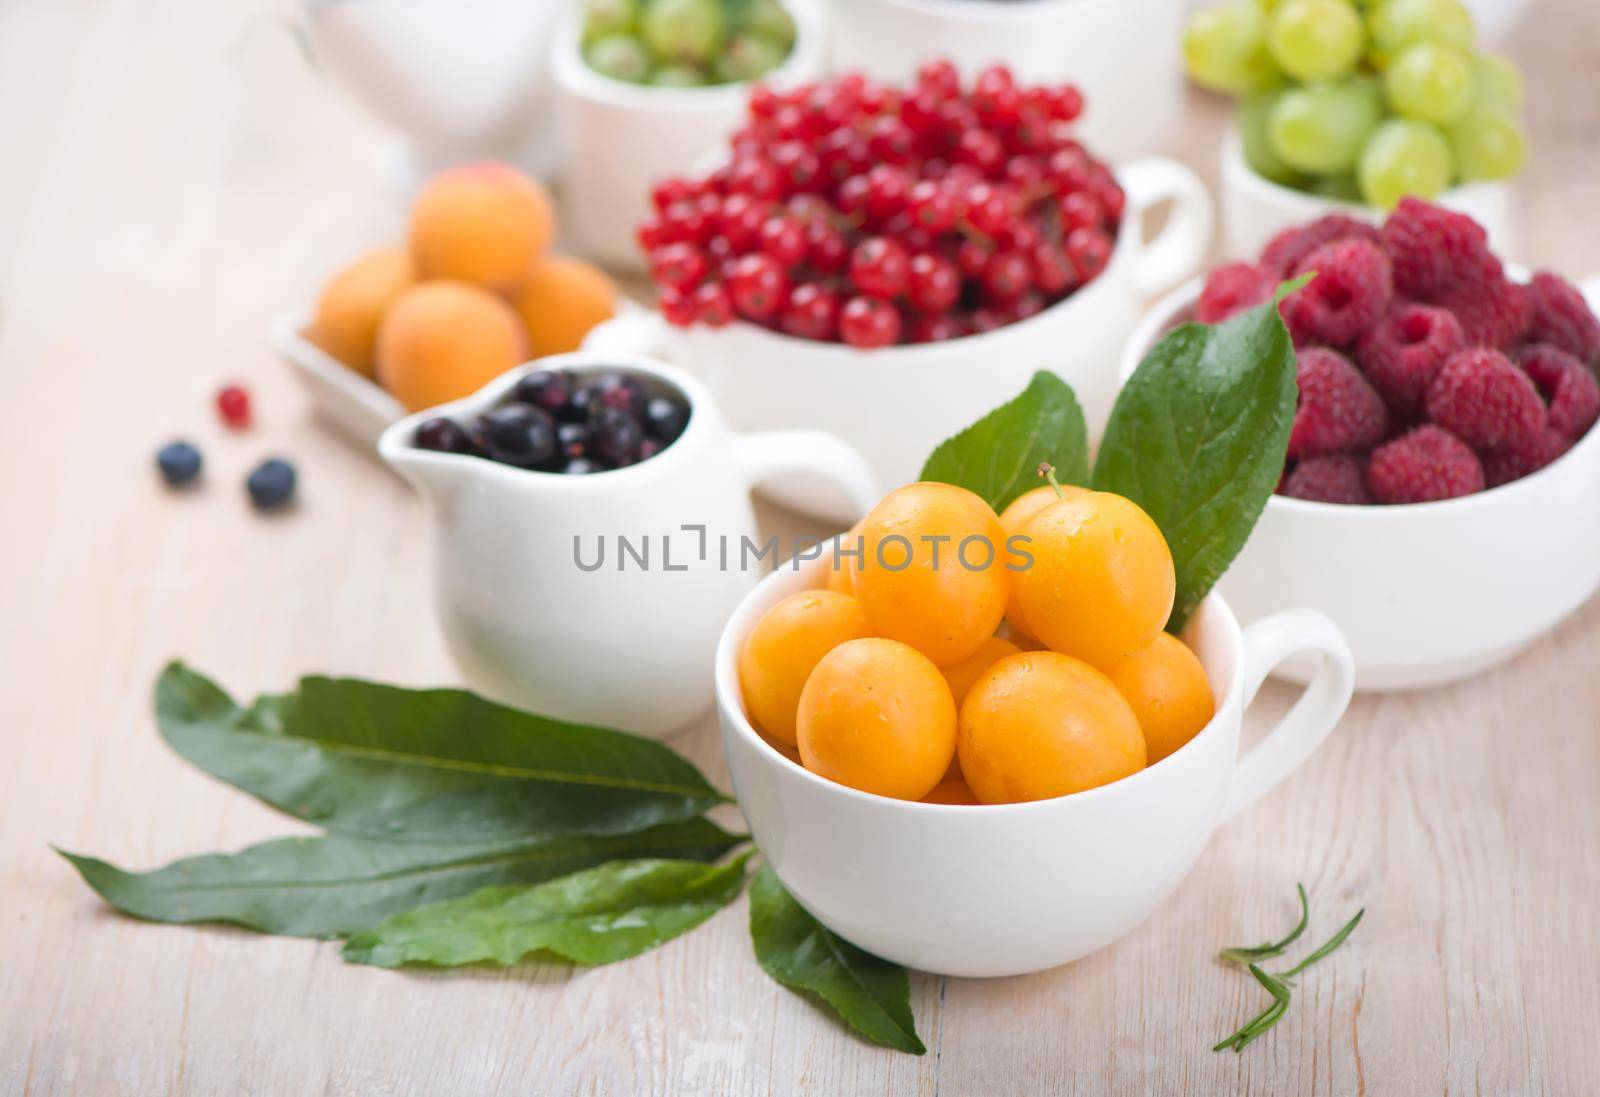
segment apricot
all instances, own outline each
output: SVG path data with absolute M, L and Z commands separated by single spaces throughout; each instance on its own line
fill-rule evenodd
M 469 395 L 493 379 L 526 359 L 526 338 L 515 312 L 501 298 L 471 284 L 446 280 L 424 281 L 403 292 L 388 310 L 379 328 L 376 353 L 378 380 L 409 410 L 415 411 Z
M 797 728 L 798 747 L 804 765 L 820 776 L 863 791 L 900 799 L 919 800 L 938 786 L 954 755 L 956 738 L 956 709 L 942 674 L 924 654 L 899 641 L 875 637 L 847 640 L 822 657 L 806 682 L 799 701 Z
M 950 687 L 954 702 L 959 709 L 971 687 L 988 668 L 1000 659 L 1016 654 L 1021 650 L 1019 645 L 1003 637 L 993 636 L 984 642 L 974 654 L 961 662 L 940 669 Z
M 486 161 L 461 165 L 438 174 L 424 187 L 411 208 L 409 245 L 411 253 L 423 278 L 457 278 L 503 293 L 514 292 L 549 246 L 554 230 L 554 215 L 550 198 L 542 186 L 513 167 L 499 162 Z
M 551 255 L 537 262 L 527 276 L 515 298 L 515 304 L 529 335 L 531 353 L 533 357 L 576 351 L 591 329 L 614 315 L 617 289 L 610 277 L 591 263 L 569 256 Z
M 753 723 L 768 737 L 791 746 L 796 743 L 796 719 L 800 696 L 807 679 L 823 656 L 843 642 L 870 635 L 862 607 L 853 597 L 829 591 L 806 591 L 787 597 L 768 610 L 757 622 L 741 649 L 738 667 L 742 693 Z
M 953 768 L 952 772 L 946 775 L 935 788 L 922 798 L 923 803 L 976 806 L 980 803 L 965 780 L 958 768 Z
M 1002 618 L 1010 588 L 1010 575 L 1004 567 L 1004 535 L 997 516 L 983 499 L 966 489 L 947 484 L 923 482 L 898 488 L 879 502 L 860 524 L 865 552 L 855 579 L 855 591 L 876 634 L 907 643 L 941 666 L 956 664 L 974 654 L 994 633 Z
M 1134 711 L 1105 675 L 1079 659 L 1053 652 L 1024 652 L 998 661 L 973 685 L 960 711 L 957 753 L 963 775 L 978 800 L 990 804 L 1029 801 L 1056 797 L 1104 785 L 1139 771 L 1146 763 L 1146 746 Z
M 1013 576 L 1018 600 L 1029 629 L 1052 650 L 1075 657 L 1102 668 L 1148 645 L 1165 626 L 1175 598 L 1175 572 L 1171 554 L 1159 528 L 1141 508 L 1122 496 L 1103 492 L 1086 492 L 1043 507 L 1023 528 L 1033 559 L 1032 567 Z
M 858 555 L 841 555 L 830 561 L 826 569 L 826 589 L 853 596 L 855 592 L 855 577 L 859 568 Z M 839 547 L 843 550 L 853 552 L 860 547 L 861 524 L 857 523 L 846 533 L 839 535 Z
M 1198 658 L 1181 640 L 1163 631 L 1146 647 L 1106 668 L 1105 673 L 1129 704 L 1138 719 L 1147 747 L 1148 761 L 1152 764 L 1166 757 L 1192 739 L 1211 719 L 1216 708 L 1208 677 Z
M 416 271 L 408 252 L 398 248 L 383 248 L 370 251 L 336 273 L 325 286 L 319 298 L 307 335 L 310 340 L 346 365 L 369 378 L 374 375 L 377 332 L 384 314 L 396 298 L 416 281 Z
M 1050 484 L 1030 490 L 1011 502 L 999 515 L 1008 546 L 1007 561 L 1009 566 L 1021 570 L 1028 565 L 1027 546 L 1019 546 L 1024 550 L 1019 552 L 1008 551 L 1011 539 L 1021 533 L 1028 522 L 1043 508 L 1061 499 L 1087 493 L 1089 489 L 1071 485 L 1062 485 L 1059 492 Z M 1014 570 L 1013 580 L 1004 618 L 1014 634 L 1021 640 L 1037 639 L 1026 624 L 1017 595 Z

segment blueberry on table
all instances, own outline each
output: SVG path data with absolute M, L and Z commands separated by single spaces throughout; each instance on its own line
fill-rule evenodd
M 511 395 L 513 401 L 534 405 L 554 414 L 566 405 L 573 393 L 574 386 L 571 376 L 563 371 L 555 370 L 539 370 L 526 375 L 520 379 L 513 388 Z
M 471 435 L 454 420 L 444 417 L 436 417 L 423 421 L 417 428 L 413 440 L 417 447 L 433 451 L 460 454 L 476 454 L 479 448 Z
M 169 443 L 159 450 L 156 458 L 158 469 L 165 482 L 172 487 L 186 486 L 196 480 L 202 468 L 202 455 L 192 444 L 182 440 Z
M 548 464 L 557 454 L 556 424 L 547 410 L 528 404 L 514 403 L 492 409 L 482 416 L 482 425 L 489 457 L 499 462 L 527 468 Z
M 261 463 L 249 476 L 246 483 L 247 490 L 254 505 L 258 510 L 269 511 L 283 507 L 293 498 L 297 480 L 295 469 L 289 462 L 280 458 L 271 458 Z
M 687 407 L 679 401 L 663 396 L 656 396 L 648 399 L 643 416 L 645 428 L 650 436 L 664 444 L 676 440 L 686 427 L 689 413 Z

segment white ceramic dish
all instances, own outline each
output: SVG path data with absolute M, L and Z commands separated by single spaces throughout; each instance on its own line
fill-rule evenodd
M 860 455 L 833 435 L 801 430 L 741 436 L 729 430 L 704 386 L 684 372 L 646 358 L 578 354 L 551 356 L 505 374 L 470 397 L 399 420 L 382 433 L 378 452 L 427 498 L 435 545 L 433 568 L 436 609 L 448 648 L 470 686 L 494 698 L 555 717 L 661 736 L 702 715 L 711 702 L 713 653 L 724 621 L 759 575 L 739 566 L 741 537 L 760 545 L 749 496 L 752 485 L 773 473 L 805 469 L 834 478 L 864 514 L 882 494 Z M 582 373 L 623 368 L 682 392 L 692 411 L 684 433 L 657 456 L 633 466 L 597 474 L 568 476 L 517 469 L 475 457 L 425 451 L 411 444 L 418 423 L 437 414 L 465 420 L 497 403 L 521 376 L 539 367 Z M 644 563 L 621 553 L 618 536 L 645 552 Z M 597 557 L 602 538 L 606 554 L 600 567 L 590 569 Z
M 1219 824 L 1251 805 L 1305 761 L 1339 720 L 1352 694 L 1353 670 L 1348 650 L 1330 620 L 1310 610 L 1295 610 L 1259 623 L 1242 633 L 1228 606 L 1214 593 L 1201 606 L 1185 635 L 1205 666 L 1219 704 L 1214 719 L 1192 741 L 1155 765 L 1111 785 L 1053 800 L 1001 806 L 955 806 L 912 803 L 866 794 L 818 777 L 778 752 L 754 731 L 744 711 L 737 675 L 737 651 L 760 615 L 784 596 L 821 583 L 820 563 L 803 572 L 774 574 L 749 595 L 729 620 L 716 654 L 717 701 L 732 784 L 755 841 L 790 893 L 830 929 L 870 952 L 921 970 L 960 976 L 1004 976 L 1047 969 L 1094 952 L 1128 933 L 1154 911 L 1185 877 Z M 1241 716 L 1271 667 L 1290 654 L 1320 652 L 1323 668 L 1290 713 L 1253 749 L 1238 755 Z
M 592 70 L 582 58 L 580 26 L 573 18 L 554 39 L 551 63 L 563 128 L 570 142 L 567 171 L 561 193 L 563 231 L 577 252 L 618 269 L 643 270 L 646 263 L 635 242 L 635 230 L 648 213 L 650 187 L 662 178 L 686 172 L 738 127 L 744 115 L 750 84 L 740 83 L 697 88 L 645 87 L 611 79 Z M 787 59 L 762 80 L 775 88 L 790 87 L 821 74 L 824 66 L 826 24 L 818 0 L 783 0 L 796 22 L 797 38 Z
M 1086 96 L 1086 110 L 1077 126 L 1084 141 L 1116 162 L 1169 149 L 1177 135 L 1184 93 L 1180 50 L 1183 0 L 1140 0 L 1134 12 L 1127 0 L 1008 0 L 1002 3 L 973 0 L 831 0 L 834 22 L 830 36 L 836 69 L 861 69 L 878 78 L 899 83 L 910 80 L 921 63 L 935 57 L 950 57 L 969 81 L 985 65 L 1004 61 L 1024 82 L 1074 82 Z
M 1241 138 L 1232 128 L 1223 137 L 1220 156 L 1222 226 L 1224 253 L 1229 258 L 1254 259 L 1274 236 L 1286 228 L 1306 223 L 1328 214 L 1338 213 L 1374 223 L 1382 222 L 1386 212 L 1374 207 L 1320 197 L 1269 181 L 1250 168 L 1243 156 Z M 1497 254 L 1515 256 L 1519 248 L 1518 227 L 1514 211 L 1512 186 L 1506 182 L 1485 182 L 1460 185 L 1435 199 L 1438 204 L 1470 215 L 1484 227 Z
M 1144 299 L 1181 281 L 1196 269 L 1208 246 L 1211 229 L 1210 202 L 1202 183 L 1187 169 L 1169 160 L 1147 159 L 1123 166 L 1117 174 L 1129 197 L 1123 229 L 1108 265 L 1091 284 L 1032 318 L 986 333 L 939 343 L 859 351 L 846 346 L 798 339 L 740 321 L 724 328 L 671 328 L 656 314 L 621 317 L 595 328 L 585 349 L 656 354 L 683 365 L 705 379 L 737 429 L 760 430 L 803 426 L 827 429 L 849 441 L 865 454 L 884 484 L 912 482 L 931 449 L 984 412 L 1017 396 L 1037 370 L 1052 370 L 1072 384 L 1097 437 L 1116 390 L 1115 364 Z M 785 477 L 768 486 L 765 493 L 789 507 L 830 521 L 844 521 L 848 503 L 827 483 Z M 1140 235 L 1141 214 L 1165 200 L 1173 206 L 1163 232 L 1147 243 Z
M 1343 506 L 1272 496 L 1244 549 L 1217 586 L 1244 621 L 1257 620 L 1295 604 L 1322 610 L 1339 625 L 1355 657 L 1358 689 L 1388 692 L 1430 686 L 1469 677 L 1511 658 L 1587 601 L 1600 584 L 1600 431 L 1592 429 L 1569 453 L 1534 475 L 1475 495 L 1433 503 L 1397 506 Z M 1170 323 L 1196 301 L 1202 281 L 1195 280 L 1156 304 L 1128 345 L 1121 370 L 1126 378 Z M 1279 674 L 1303 682 L 1305 665 L 1289 662 Z M 1583 286 L 1592 307 L 1600 307 L 1600 282 Z

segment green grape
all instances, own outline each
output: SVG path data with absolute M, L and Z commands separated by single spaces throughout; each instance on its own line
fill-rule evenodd
M 1256 173 L 1273 182 L 1303 190 L 1310 182 L 1308 177 L 1289 166 L 1272 150 L 1267 131 L 1269 114 L 1283 94 L 1282 89 L 1255 94 L 1241 101 L 1238 120 L 1243 156 L 1247 163 Z
M 1315 178 L 1307 189 L 1318 196 L 1335 201 L 1361 205 L 1363 200 L 1359 187 L 1353 174 L 1342 174 L 1335 176 Z
M 723 52 L 715 59 L 713 66 L 718 79 L 723 82 L 743 82 L 757 79 L 779 66 L 788 54 L 790 47 L 763 35 L 742 32 L 731 38 Z
M 648 82 L 653 85 L 667 87 L 698 87 L 706 85 L 708 81 L 705 72 L 696 66 L 680 63 L 660 66 L 650 73 Z
M 1473 103 L 1474 108 L 1494 106 L 1514 111 L 1520 108 L 1524 99 L 1523 80 L 1519 68 L 1509 58 L 1494 54 L 1482 54 L 1475 59 L 1475 91 Z
M 1393 57 L 1383 76 L 1383 86 L 1388 101 L 1397 113 L 1422 120 L 1445 124 L 1461 117 L 1473 101 L 1475 73 L 1473 62 L 1466 54 L 1452 47 L 1431 43 L 1418 43 L 1409 46 Z
M 1267 42 L 1272 58 L 1290 75 L 1304 82 L 1328 81 L 1342 77 L 1353 69 L 1363 53 L 1365 36 L 1362 19 L 1348 0 L 1284 0 L 1273 11 L 1268 21 Z
M 722 48 L 726 34 L 724 9 L 721 0 L 650 0 L 642 15 L 640 30 L 645 43 L 656 58 L 664 62 L 708 63 Z
M 1511 177 L 1520 170 L 1526 160 L 1527 142 L 1522 128 L 1510 110 L 1491 106 L 1475 109 L 1451 126 L 1448 132 L 1458 173 L 1464 180 L 1493 180 Z
M 740 31 L 762 36 L 778 43 L 786 49 L 794 43 L 796 36 L 796 28 L 792 15 L 776 0 L 754 0 L 746 11 L 740 23 Z
M 1381 97 L 1372 81 L 1356 79 L 1340 84 L 1292 88 L 1284 93 L 1270 110 L 1267 121 L 1267 135 L 1272 151 L 1291 168 L 1313 175 L 1335 175 L 1350 172 L 1368 136 L 1381 116 Z
M 1205 87 L 1231 94 L 1244 94 L 1268 89 L 1282 82 L 1282 78 L 1266 47 L 1266 17 L 1253 0 L 1235 0 L 1201 10 L 1193 15 L 1185 28 L 1183 50 L 1186 66 L 1194 80 Z
M 589 66 L 598 72 L 614 79 L 636 83 L 644 82 L 650 70 L 651 60 L 643 45 L 636 38 L 626 35 L 609 35 L 593 40 L 584 49 L 584 57 Z
M 583 38 L 586 43 L 612 34 L 631 34 L 636 28 L 639 9 L 638 0 L 586 0 L 583 10 L 584 16 Z
M 1471 14 L 1459 0 L 1385 0 L 1370 14 L 1368 27 L 1375 48 L 1382 58 L 1392 57 L 1407 46 L 1419 42 L 1435 42 L 1471 52 L 1475 47 L 1477 36 Z
M 1362 149 L 1357 167 L 1357 177 L 1363 197 L 1369 204 L 1390 210 L 1407 194 L 1431 200 L 1448 187 L 1452 179 L 1454 167 L 1449 143 L 1436 127 L 1424 122 L 1394 117 L 1379 126 Z

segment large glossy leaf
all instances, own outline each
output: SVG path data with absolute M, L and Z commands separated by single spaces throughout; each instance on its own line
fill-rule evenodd
M 656 856 L 712 862 L 743 840 L 700 818 L 629 835 L 560 837 L 511 845 L 400 843 L 341 836 L 278 839 L 231 853 L 188 857 L 151 872 L 131 873 L 94 858 L 62 852 L 94 890 L 118 910 L 149 920 L 177 923 L 232 922 L 276 934 L 304 936 L 343 936 L 374 925 L 403 910 L 468 894 L 490 885 L 539 883 L 614 860 Z
M 484 962 L 513 965 L 534 952 L 549 951 L 581 964 L 605 964 L 635 956 L 699 925 L 734 898 L 744 883 L 746 856 L 718 867 L 692 861 L 653 859 L 613 862 L 534 886 L 487 888 L 462 898 L 416 908 L 351 937 L 342 951 L 346 960 L 388 967 L 414 962 L 447 966 Z
M 750 898 L 750 927 L 755 953 L 762 968 L 781 985 L 810 994 L 824 1002 L 857 1031 L 874 1042 L 919 1055 L 927 1050 L 916 1032 L 909 1001 L 909 984 L 905 969 L 863 951 L 829 931 L 793 899 L 769 867 L 764 865 L 753 877 Z
M 1037 471 L 1042 462 L 1054 465 L 1060 483 L 1084 484 L 1089 477 L 1087 433 L 1084 414 L 1071 387 L 1054 373 L 1037 372 L 1020 396 L 985 415 L 982 419 L 939 445 L 925 463 L 920 479 L 964 486 L 984 498 L 997 512 L 1026 491 L 1041 484 Z
M 167 742 L 187 761 L 286 812 L 340 834 L 424 842 L 500 842 L 565 835 L 623 834 L 692 817 L 723 800 L 693 765 L 660 743 L 614 730 L 564 723 L 490 702 L 464 690 L 414 690 L 349 679 L 306 677 L 294 693 L 262 697 L 246 711 L 210 680 L 176 662 L 165 669 L 155 688 L 158 723 Z
M 1297 399 L 1296 363 L 1293 345 L 1274 305 L 1269 303 L 1212 326 L 1188 323 L 1170 332 L 1147 354 L 1117 399 L 1096 461 L 1094 487 L 1124 495 L 1142 506 L 1162 530 L 1173 556 L 1178 584 L 1168 629 L 1177 632 L 1243 546 L 1280 478 Z

